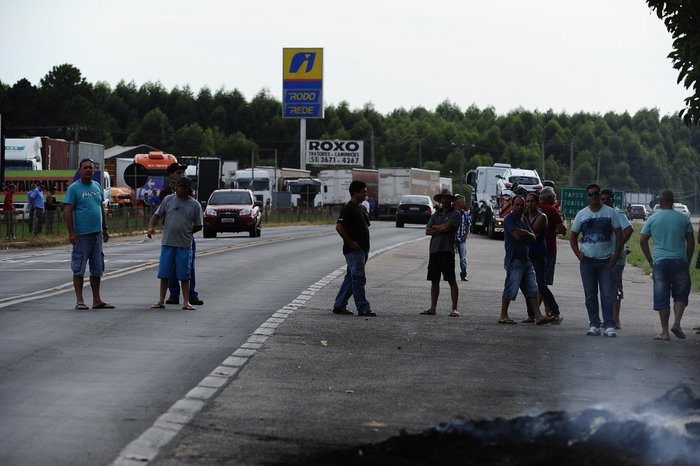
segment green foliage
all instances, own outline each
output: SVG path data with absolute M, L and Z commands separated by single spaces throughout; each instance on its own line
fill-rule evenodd
M 480 109 L 473 104 L 465 110 L 446 99 L 432 111 L 423 107 L 397 109 L 386 115 L 379 114 L 370 103 L 359 109 L 352 109 L 347 102 L 326 106 L 324 119 L 307 120 L 307 138 L 312 139 L 354 139 L 364 141 L 366 167 L 370 166 L 373 147 L 375 167 L 419 167 L 439 170 L 443 176 L 452 176 L 455 184 L 462 183 L 466 172 L 476 167 L 501 162 L 542 172 L 544 147 L 544 178 L 554 181 L 557 190 L 565 186 L 584 186 L 592 181 L 626 191 L 656 192 L 671 187 L 680 199 L 694 198 L 700 166 L 700 128 L 686 126 L 679 116 L 660 116 L 657 109 L 642 109 L 633 115 L 608 112 L 604 114 L 539 112 L 519 108 L 499 116 L 493 107 Z M 102 143 L 106 146 L 146 144 L 179 155 L 217 155 L 226 160 L 238 160 L 242 168 L 248 164 L 252 153 L 264 153 L 265 159 L 277 148 L 279 166 L 298 167 L 299 126 L 297 121 L 281 118 L 281 102 L 264 88 L 248 102 L 238 90 L 193 90 L 186 86 L 168 90 L 159 82 L 147 82 L 139 87 L 133 82 L 120 81 L 113 89 L 104 82 L 88 83 L 75 66 L 64 64 L 52 68 L 36 87 L 24 78 L 11 86 L 0 82 L 0 111 L 8 129 L 7 137 L 48 136 L 73 140 L 79 127 L 81 140 Z
M 686 89 L 692 89 L 694 93 L 685 99 L 686 108 L 679 113 L 686 124 L 693 124 L 697 125 L 700 121 L 700 3 L 692 0 L 646 0 L 649 6 L 665 24 L 673 39 L 673 51 L 667 56 L 673 60 L 673 67 L 679 71 L 678 82 L 682 82 Z

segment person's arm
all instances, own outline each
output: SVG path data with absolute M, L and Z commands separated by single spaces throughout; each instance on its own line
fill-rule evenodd
M 686 238 L 685 236 L 686 244 L 686 249 L 687 261 L 690 266 L 692 259 L 694 252 L 695 247 L 694 244 L 695 240 L 693 232 L 692 231 L 686 233 Z
M 149 221 L 149 227 L 147 231 L 147 235 L 149 239 L 153 237 L 152 236 L 155 232 L 156 227 L 160 219 L 160 218 L 155 212 L 151 217 Z
M 336 223 L 336 231 L 343 240 L 348 246 L 351 250 L 355 250 L 360 249 L 360 245 L 352 239 L 346 229 L 342 223 Z
M 573 252 L 578 259 L 581 260 L 585 257 L 582 253 L 579 248 L 579 244 L 578 239 L 579 233 L 577 232 L 572 231 L 569 238 L 570 246 Z
M 623 244 L 626 244 L 631 237 L 634 231 L 634 229 L 630 226 L 629 226 L 622 231 L 622 238 Z
M 611 270 L 614 268 L 618 261 L 621 254 L 622 248 L 624 244 L 623 241 L 622 229 L 619 227 L 613 229 L 613 233 L 615 234 L 616 240 L 615 245 L 615 249 L 614 254 L 610 256 L 609 261 L 609 266 Z
M 643 253 L 649 264 L 653 267 L 653 259 L 650 251 L 649 244 L 649 240 L 650 236 L 642 234 L 640 236 L 640 246 Z
M 548 219 L 546 215 L 542 214 L 537 217 L 533 226 L 532 225 L 532 230 L 535 235 L 537 235 L 546 230 L 548 225 Z

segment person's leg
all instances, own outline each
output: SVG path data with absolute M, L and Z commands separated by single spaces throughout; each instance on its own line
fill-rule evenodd
M 93 276 L 91 275 L 89 279 L 92 293 L 93 297 L 93 307 L 97 306 L 102 303 L 100 295 L 100 291 L 101 277 L 99 276 Z
M 181 283 L 183 302 L 183 308 L 191 306 L 190 305 L 189 299 L 190 293 L 190 280 L 182 280 Z
M 457 283 L 455 279 L 448 281 L 451 290 L 452 312 L 457 311 L 458 307 L 458 303 L 459 289 Z
M 664 309 L 659 309 L 658 311 L 660 320 L 661 328 L 661 332 L 657 337 L 658 339 L 662 339 L 666 340 L 670 339 L 669 328 L 670 308 L 666 308 Z
M 170 278 L 168 281 L 169 298 L 167 299 L 168 304 L 179 304 L 179 297 L 181 288 L 179 282 L 175 277 L 174 271 L 170 276 Z
M 89 252 L 90 282 L 93 298 L 93 307 L 104 304 L 100 293 L 101 277 L 104 273 L 104 265 L 103 242 L 101 234 L 97 234 L 93 235 L 87 235 L 86 238 L 88 242 Z
M 589 326 L 596 328 L 600 326 L 599 306 L 598 297 L 598 286 L 597 275 L 593 259 L 583 258 L 580 262 L 580 272 L 585 298 L 585 304 L 589 319 Z
M 509 305 L 517 296 L 519 286 L 524 270 L 523 265 L 515 261 L 505 267 L 506 275 L 504 286 L 504 290 L 502 295 L 501 310 L 499 318 L 499 322 L 504 323 L 515 323 L 509 316 L 508 311 Z
M 165 300 L 166 294 L 168 290 L 168 283 L 169 279 L 165 278 L 161 279 L 160 278 L 159 294 L 159 298 L 157 303 L 155 304 L 162 306 L 165 304 Z
M 547 284 L 546 277 L 546 256 L 533 256 L 534 260 L 532 261 L 535 272 L 538 290 L 540 297 L 540 301 L 544 303 L 546 314 L 558 317 L 560 313 L 558 304 Z
M 600 292 L 600 299 L 603 322 L 603 327 L 606 329 L 610 328 L 614 329 L 615 325 L 613 318 L 613 303 L 614 299 L 613 286 L 613 275 L 607 260 L 602 260 L 597 263 L 598 279 L 598 284 Z
M 203 302 L 200 302 L 196 288 L 195 267 L 196 245 L 194 237 L 193 236 L 192 243 L 192 258 L 190 272 L 190 276 L 189 299 L 190 303 L 198 302 L 199 304 L 203 304 Z
M 621 302 L 623 298 L 623 290 L 622 279 L 624 268 L 624 264 L 617 264 L 613 272 L 613 281 L 612 285 L 613 301 L 613 319 L 616 330 L 621 328 L 620 316 Z
M 502 322 L 511 321 L 511 320 L 508 314 L 508 310 L 510 302 L 511 301 L 503 297 L 502 298 L 501 305 L 501 309 L 499 318 L 499 322 Z
M 83 292 L 84 280 L 84 276 L 79 276 L 73 275 L 73 284 L 75 292 L 76 298 L 76 304 L 84 304 Z
M 687 264 L 683 261 L 674 261 L 676 263 L 673 269 L 672 295 L 673 299 L 674 321 L 670 331 L 678 338 L 684 339 L 685 336 L 681 328 L 681 322 L 685 309 L 687 305 L 691 287 L 691 279 Z
M 347 305 L 352 294 L 352 279 L 350 269 L 349 260 L 346 254 L 345 256 L 346 264 L 346 273 L 336 296 L 333 307 L 334 311 L 338 311 L 346 309 Z
M 440 280 L 431 280 L 431 300 L 430 311 L 436 313 L 436 309 L 438 301 L 439 296 L 440 284 Z
M 73 274 L 73 284 L 76 297 L 76 305 L 85 305 L 83 296 L 84 276 L 88 259 L 86 252 L 85 254 L 86 244 L 85 236 L 78 236 L 76 244 L 73 245 L 71 255 L 71 270 Z
M 458 250 L 459 256 L 460 276 L 463 281 L 466 281 L 467 268 L 466 253 L 466 241 L 457 241 L 456 244 Z
M 670 338 L 669 333 L 670 304 L 671 292 L 671 279 L 667 272 L 669 272 L 668 261 L 664 260 L 658 260 L 653 265 L 653 309 L 658 311 L 661 328 L 661 332 L 655 337 L 656 339 L 667 340 Z
M 367 313 L 371 312 L 371 308 L 370 304 L 366 298 L 365 290 L 366 280 L 365 268 L 367 259 L 368 257 L 365 251 L 359 250 L 361 251 L 354 251 L 348 254 L 348 266 L 350 270 L 352 285 L 352 294 L 358 313 Z

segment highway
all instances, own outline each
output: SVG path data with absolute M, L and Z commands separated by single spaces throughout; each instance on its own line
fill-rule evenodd
M 70 277 L 70 246 L 27 250 L 7 250 L 0 252 L 0 465 L 108 465 L 125 446 L 136 437 L 243 343 L 259 325 L 298 296 L 301 291 L 344 264 L 340 240 L 332 225 L 264 228 L 261 238 L 249 238 L 247 234 L 225 234 L 216 239 L 197 239 L 197 288 L 205 304 L 193 313 L 173 305 L 164 310 L 151 310 L 159 292 L 156 272 L 161 236 L 149 241 L 145 236 L 110 240 L 105 249 L 107 274 L 102 281 L 102 299 L 117 306 L 116 310 L 77 311 Z M 392 223 L 375 221 L 371 229 L 373 250 L 424 237 L 423 228 L 416 225 L 397 230 Z M 85 289 L 86 302 L 91 303 L 91 292 Z

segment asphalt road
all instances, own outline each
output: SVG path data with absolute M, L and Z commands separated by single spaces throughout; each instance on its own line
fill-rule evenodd
M 292 301 L 303 289 L 344 264 L 339 239 L 332 226 L 265 228 L 261 239 L 232 234 L 198 241 L 197 288 L 205 304 L 195 312 L 181 310 L 179 305 L 156 311 L 148 308 L 157 298 L 158 283 L 155 274 L 160 242 L 137 237 L 111 241 L 106 247 L 107 271 L 102 287 L 102 299 L 117 306 L 117 310 L 76 311 L 69 267 L 69 247 L 34 250 L 1 251 L 0 255 L 0 455 L 0 465 L 90 465 L 109 464 L 123 448 L 240 346 L 274 311 Z M 372 247 L 376 249 L 423 236 L 423 227 L 394 228 L 392 223 L 375 222 L 372 228 Z M 86 303 L 92 296 L 86 288 Z

